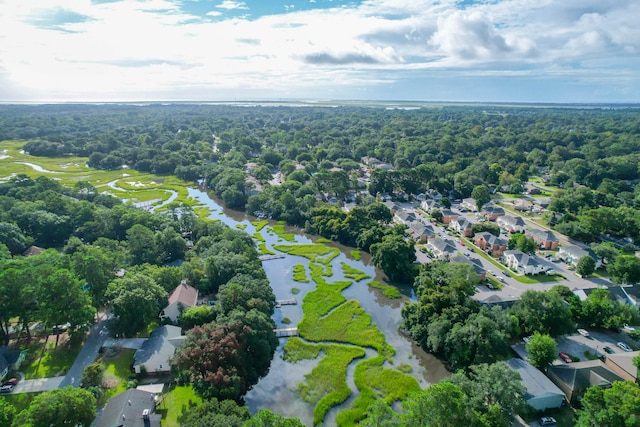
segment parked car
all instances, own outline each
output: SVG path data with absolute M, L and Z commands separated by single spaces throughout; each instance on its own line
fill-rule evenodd
M 508 277 L 510 276 L 509 271 L 505 270 L 504 269 L 503 274 Z
M 0 387 L 0 393 L 4 394 L 9 393 L 10 393 L 13 391 L 14 385 L 9 384 Z
M 611 347 L 606 346 L 602 349 L 608 354 L 612 354 L 614 353 L 613 349 L 609 348 Z
M 627 324 L 624 324 L 623 329 L 626 331 L 634 331 L 635 329 L 635 328 Z
M 10 385 L 14 386 L 18 383 L 19 379 L 17 378 L 12 378 L 7 380 L 2 383 L 2 386 Z
M 495 289 L 494 285 L 490 283 L 486 283 L 488 284 L 486 285 L 488 289 L 493 290 Z
M 525 336 L 523 339 L 524 342 L 527 343 L 531 340 L 532 336 Z
M 617 342 L 617 344 L 616 345 L 623 350 L 627 352 L 631 352 L 633 351 L 626 343 L 622 342 Z
M 505 282 L 505 278 L 501 276 L 497 276 L 497 279 L 501 281 L 501 282 Z
M 555 418 L 551 417 L 542 417 L 541 419 L 540 417 L 539 424 L 542 426 L 556 425 L 556 421 Z
M 489 271 L 490 274 L 495 277 L 496 275 L 497 277 L 497 273 L 494 271 Z
M 561 352 L 558 354 L 560 359 L 564 361 L 566 363 L 572 363 L 572 359 L 569 356 L 569 355 L 563 352 Z
M 589 332 L 587 330 L 583 329 L 577 329 L 577 332 L 581 335 L 585 337 L 589 337 Z
M 552 269 L 550 269 L 546 271 L 546 274 L 549 275 L 553 275 L 558 274 L 556 270 Z

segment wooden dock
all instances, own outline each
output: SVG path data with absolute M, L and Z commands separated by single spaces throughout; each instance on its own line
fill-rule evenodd
M 279 259 L 285 258 L 285 255 L 279 254 L 281 255 L 263 255 L 259 256 L 259 258 L 261 261 L 265 261 Z
M 291 328 L 274 329 L 274 333 L 275 333 L 277 338 L 290 337 L 298 336 L 298 329 L 297 327 L 293 327 Z
M 277 300 L 276 303 L 276 308 L 279 308 L 284 305 L 297 305 L 297 301 L 296 298 L 290 298 L 292 299 L 282 300 Z

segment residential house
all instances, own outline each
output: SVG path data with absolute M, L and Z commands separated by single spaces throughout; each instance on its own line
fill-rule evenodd
M 452 220 L 449 224 L 448 228 L 458 233 L 463 236 L 468 237 L 472 236 L 473 232 L 472 231 L 472 223 L 467 220 L 467 219 L 463 217 L 459 217 Z
M 135 353 L 133 366 L 136 373 L 145 372 L 149 374 L 167 373 L 170 372 L 170 359 L 174 354 L 176 350 L 183 342 L 185 338 L 180 327 L 169 325 L 165 325 L 154 330 L 149 337 Z
M 392 215 L 396 215 L 394 214 L 402 209 L 402 208 L 395 203 L 391 201 L 385 201 L 384 204 L 390 211 Z
M 25 257 L 35 256 L 40 254 L 46 249 L 36 246 L 31 246 L 25 250 L 22 254 Z
M 599 359 L 563 364 L 553 365 L 548 368 L 547 375 L 563 392 L 569 402 L 573 403 L 578 401 L 583 396 L 586 389 L 592 386 L 597 386 L 601 388 L 610 388 L 614 381 L 621 381 L 624 379 L 609 368 Z
M 474 270 L 477 274 L 480 281 L 486 281 L 486 271 L 483 266 L 480 260 L 474 257 L 474 258 L 467 257 L 457 254 L 455 254 L 449 257 L 450 262 L 455 263 L 462 263 L 470 265 Z
M 527 388 L 524 397 L 527 404 L 539 411 L 543 411 L 552 408 L 560 408 L 563 404 L 565 395 L 561 389 L 557 386 L 546 376 L 542 372 L 526 361 L 518 358 L 513 358 L 506 361 L 507 365 L 514 370 L 519 373 L 523 384 Z
M 411 211 L 404 210 L 400 210 L 395 213 L 393 220 L 397 223 L 407 225 L 417 220 L 415 213 Z
M 424 224 L 421 222 L 414 222 L 410 224 L 409 230 L 412 236 L 416 241 L 421 242 L 425 242 L 429 239 L 431 239 L 437 236 L 437 234 L 434 229 L 430 224 Z
M 460 204 L 460 208 L 464 210 L 468 210 L 473 212 L 477 212 L 477 203 L 475 199 L 473 198 L 464 198 Z
M 499 306 L 506 310 L 512 307 L 518 299 L 512 297 L 506 298 L 502 295 L 497 293 L 491 292 L 481 292 L 473 295 L 471 298 L 477 301 L 481 304 L 490 308 L 494 306 Z
M 492 205 L 487 205 L 482 208 L 482 213 L 488 221 L 495 221 L 498 217 L 506 215 L 505 214 L 505 212 L 503 208 Z
M 25 360 L 26 354 L 26 350 L 15 349 L 5 346 L 0 346 L 0 380 L 4 379 L 9 372 L 10 371 L 17 371 L 19 368 L 21 363 Z
M 157 394 L 132 388 L 112 397 L 104 408 L 98 420 L 93 424 L 97 427 L 161 427 L 161 414 L 155 413 L 157 398 Z
M 442 210 L 444 206 L 440 205 L 437 201 L 430 199 L 428 199 L 420 203 L 421 208 L 425 211 L 425 212 L 430 213 L 435 209 Z
M 632 352 L 616 353 L 606 355 L 605 364 L 613 371 L 620 375 L 623 379 L 635 382 L 638 382 L 638 368 L 634 365 L 633 360 L 640 355 L 640 351 L 636 351 Z
M 435 238 L 429 240 L 426 245 L 427 250 L 433 253 L 436 258 L 441 259 L 447 259 L 458 251 L 454 242 L 450 240 L 441 238 Z
M 559 243 L 558 239 L 553 232 L 546 230 L 535 229 L 531 229 L 526 232 L 527 236 L 532 238 L 541 249 L 552 250 L 558 249 Z
M 458 215 L 449 209 L 443 209 L 441 210 L 442 214 L 442 218 L 443 217 L 442 221 L 444 224 L 448 224 L 456 218 L 458 217 Z
M 525 232 L 526 226 L 524 219 L 519 216 L 515 216 L 506 215 L 496 218 L 496 224 L 503 229 L 508 231 L 512 233 L 521 232 Z
M 428 189 L 426 193 L 426 196 L 431 199 L 435 200 L 439 200 L 443 198 L 442 194 L 438 191 L 434 189 Z
M 171 293 L 168 299 L 168 305 L 161 311 L 160 316 L 161 319 L 170 319 L 173 323 L 177 323 L 178 318 L 185 309 L 196 305 L 198 297 L 198 290 L 187 284 L 184 279 Z
M 426 200 L 426 195 L 423 193 L 417 193 L 419 194 L 414 194 L 413 197 L 415 200 L 421 202 Z
M 518 199 L 513 202 L 513 206 L 515 210 L 526 212 L 530 211 L 533 207 L 533 203 L 530 201 L 526 199 Z
M 526 193 L 533 195 L 541 194 L 541 190 L 533 184 L 531 183 L 525 183 L 524 185 L 524 189 Z
M 584 249 L 577 246 L 565 246 L 558 249 L 557 257 L 572 265 L 577 266 L 580 259 L 585 256 L 589 256 L 595 260 L 596 269 L 600 268 L 602 264 L 601 260 L 589 249 Z
M 636 308 L 640 308 L 640 287 L 639 283 L 634 285 L 627 285 L 619 287 L 624 291 L 632 305 L 636 307 Z
M 476 246 L 489 253 L 495 256 L 501 256 L 503 252 L 507 249 L 507 241 L 488 232 L 481 232 L 475 234 L 474 239 Z
M 503 253 L 504 263 L 510 268 L 522 274 L 532 275 L 545 272 L 547 268 L 539 261 L 535 255 L 526 254 L 518 250 L 508 250 Z
M 619 303 L 629 305 L 635 305 L 635 301 L 631 298 L 622 286 L 612 286 L 607 288 L 612 299 L 613 300 Z M 596 289 L 603 289 L 601 288 L 588 288 L 586 289 L 577 289 L 573 291 L 574 295 L 578 296 L 581 301 L 585 301 L 590 294 Z

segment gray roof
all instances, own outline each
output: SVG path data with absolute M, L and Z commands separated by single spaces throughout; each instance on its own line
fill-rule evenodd
M 490 214 L 502 214 L 502 216 L 505 212 L 503 208 L 494 206 L 492 205 L 488 205 L 490 206 L 484 206 L 482 210 Z
M 489 244 L 493 246 L 493 245 L 500 246 L 506 246 L 508 242 L 504 239 L 496 236 L 491 233 L 487 232 L 480 232 L 482 233 L 477 233 L 476 236 L 480 236 Z
M 397 216 L 402 220 L 406 222 L 412 222 L 416 221 L 416 217 L 414 213 L 412 212 L 405 211 L 401 211 L 396 213 L 396 217 Z
M 553 242 L 558 240 L 558 239 L 553 232 L 545 230 L 533 229 L 532 229 L 528 231 L 529 235 L 541 241 L 549 241 Z
M 475 258 L 471 258 L 460 255 L 455 255 L 449 259 L 452 262 L 460 263 L 464 263 L 472 266 L 475 272 L 479 275 L 486 272 L 482 264 L 479 260 Z
M 129 389 L 110 399 L 97 422 L 96 427 L 160 427 L 161 423 L 161 415 L 155 413 L 155 394 L 135 389 Z M 144 410 L 149 410 L 149 420 L 144 420 L 142 414 Z
M 509 255 L 513 255 L 521 266 L 537 266 L 541 263 L 533 256 L 526 254 L 521 251 L 517 250 L 508 250 L 504 252 L 505 256 Z
M 521 359 L 513 358 L 506 361 L 507 365 L 520 374 L 522 381 L 526 388 L 525 400 L 543 396 L 556 395 L 564 396 L 564 393 L 547 377 L 539 370 L 529 363 Z
M 414 222 L 410 224 L 410 228 L 416 233 L 419 235 L 431 236 L 436 234 L 434 229 L 431 225 L 425 224 L 418 222 Z
M 470 228 L 472 224 L 465 218 L 463 217 L 459 217 L 455 219 L 451 222 L 455 222 L 459 223 L 461 229 L 462 228 L 463 229 Z
M 443 216 L 456 216 L 458 215 L 449 209 L 443 209 L 441 212 Z
M 523 218 L 519 216 L 515 216 L 505 215 L 498 220 L 501 222 L 511 226 L 518 226 L 522 227 L 526 225 Z
M 149 365 L 157 367 L 158 370 L 168 370 L 169 366 L 169 360 L 174 354 L 177 347 L 180 346 L 184 339 L 180 327 L 169 325 L 165 325 L 154 330 L 139 350 L 137 350 L 134 356 L 134 366 L 143 365 L 147 365 L 148 370 Z M 153 373 L 153 369 L 148 372 Z
M 440 238 L 435 238 L 430 240 L 428 244 L 429 244 L 440 251 L 444 253 L 456 253 L 457 249 L 452 241 L 446 239 Z
M 582 394 L 587 388 L 591 386 L 610 387 L 611 383 L 615 381 L 623 381 L 621 377 L 611 370 L 600 360 L 591 360 L 558 365 L 553 365 L 549 367 L 549 374 L 567 387 L 574 394 Z

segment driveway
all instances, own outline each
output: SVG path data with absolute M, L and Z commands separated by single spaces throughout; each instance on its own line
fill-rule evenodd
M 54 389 L 59 388 L 62 381 L 65 377 L 63 376 L 56 377 L 46 378 L 27 380 L 21 380 L 15 387 L 12 394 L 23 393 L 27 393 L 49 391 Z
M 70 385 L 79 388 L 83 369 L 94 362 L 100 349 L 108 338 L 107 319 L 105 319 L 94 325 L 91 329 L 88 337 L 82 349 L 78 355 L 74 363 L 67 373 L 67 374 L 61 382 L 59 386 L 60 388 Z
M 102 347 L 116 347 L 128 349 L 133 349 L 137 350 L 141 348 L 143 344 L 146 340 L 146 338 L 120 338 L 122 339 L 107 338 L 104 343 Z

